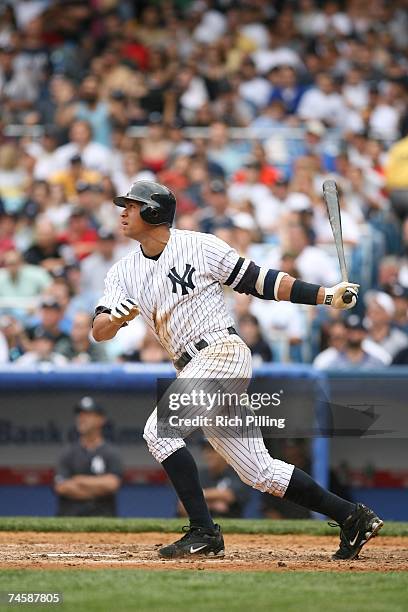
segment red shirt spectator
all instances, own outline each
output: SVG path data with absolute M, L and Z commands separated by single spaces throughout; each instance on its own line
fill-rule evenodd
M 91 225 L 89 217 L 86 211 L 80 208 L 75 208 L 70 217 L 67 230 L 59 235 L 59 242 L 70 247 L 72 252 L 68 254 L 73 256 L 77 260 L 82 260 L 94 251 L 98 235 L 96 229 Z

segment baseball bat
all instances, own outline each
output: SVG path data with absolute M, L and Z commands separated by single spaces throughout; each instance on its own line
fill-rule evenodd
M 323 195 L 327 209 L 330 223 L 338 256 L 340 266 L 342 281 L 348 282 L 348 277 L 345 259 L 342 232 L 342 228 L 340 210 L 339 195 L 337 190 L 337 186 L 334 180 L 326 180 L 323 184 Z M 346 291 L 343 296 L 343 302 L 347 304 L 351 303 L 353 297 L 353 293 L 349 291 Z

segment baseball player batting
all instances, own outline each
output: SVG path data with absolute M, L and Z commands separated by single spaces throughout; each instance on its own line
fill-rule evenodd
M 233 319 L 227 311 L 222 285 L 226 285 L 238 292 L 269 300 L 282 300 L 311 305 L 325 304 L 338 309 L 348 309 L 356 305 L 359 285 L 344 281 L 329 289 L 298 280 L 281 271 L 264 268 L 243 257 L 225 242 L 212 235 L 172 228 L 176 207 L 175 195 L 166 187 L 151 181 L 139 181 L 132 184 L 127 195 L 114 198 L 114 203 L 123 208 L 121 218 L 124 235 L 138 242 L 135 251 L 123 258 L 110 269 L 105 280 L 105 293 L 96 307 L 93 325 L 93 337 L 97 342 L 112 339 L 121 327 L 140 314 L 172 358 L 178 379 L 225 380 L 250 380 L 252 372 L 250 350 L 236 332 Z M 256 425 L 237 436 L 214 436 L 202 428 L 210 443 L 236 471 L 244 482 L 256 489 L 286 499 L 333 519 L 340 528 L 340 545 L 333 558 L 345 560 L 356 558 L 364 544 L 378 532 L 384 523 L 374 512 L 362 504 L 351 503 L 324 489 L 302 470 L 270 456 L 264 444 L 260 430 Z M 145 423 L 144 438 L 153 456 L 164 468 L 188 514 L 190 523 L 179 540 L 158 550 L 161 557 L 172 558 L 202 555 L 223 556 L 224 542 L 220 525 L 214 524 L 208 509 L 199 480 L 196 464 L 183 439 L 190 433 L 187 429 L 180 437 L 162 437 L 157 434 L 157 408 Z M 351 303 L 344 303 L 342 297 L 347 290 L 354 294 Z

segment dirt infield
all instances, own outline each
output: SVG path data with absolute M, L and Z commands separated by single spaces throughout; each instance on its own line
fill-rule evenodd
M 225 536 L 226 552 L 224 559 L 203 558 L 169 561 L 161 560 L 157 554 L 157 547 L 175 540 L 177 534 L 159 533 L 52 533 L 30 532 L 0 532 L 0 569 L 11 568 L 49 569 L 88 568 L 172 569 L 229 570 L 251 571 L 256 570 L 281 571 L 295 570 L 378 571 L 408 571 L 408 538 L 380 536 L 374 539 L 363 549 L 359 560 L 344 562 L 333 561 L 330 557 L 338 544 L 338 537 L 302 535 L 253 535 L 231 534 Z

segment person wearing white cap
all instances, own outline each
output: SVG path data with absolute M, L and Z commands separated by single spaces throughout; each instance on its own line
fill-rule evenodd
M 387 351 L 392 359 L 402 349 L 408 346 L 408 336 L 403 331 L 392 326 L 392 323 L 395 312 L 395 306 L 392 297 L 386 293 L 381 291 L 373 291 L 367 293 L 365 299 L 367 310 L 367 316 L 369 331 L 367 342 L 372 342 L 377 344 Z

